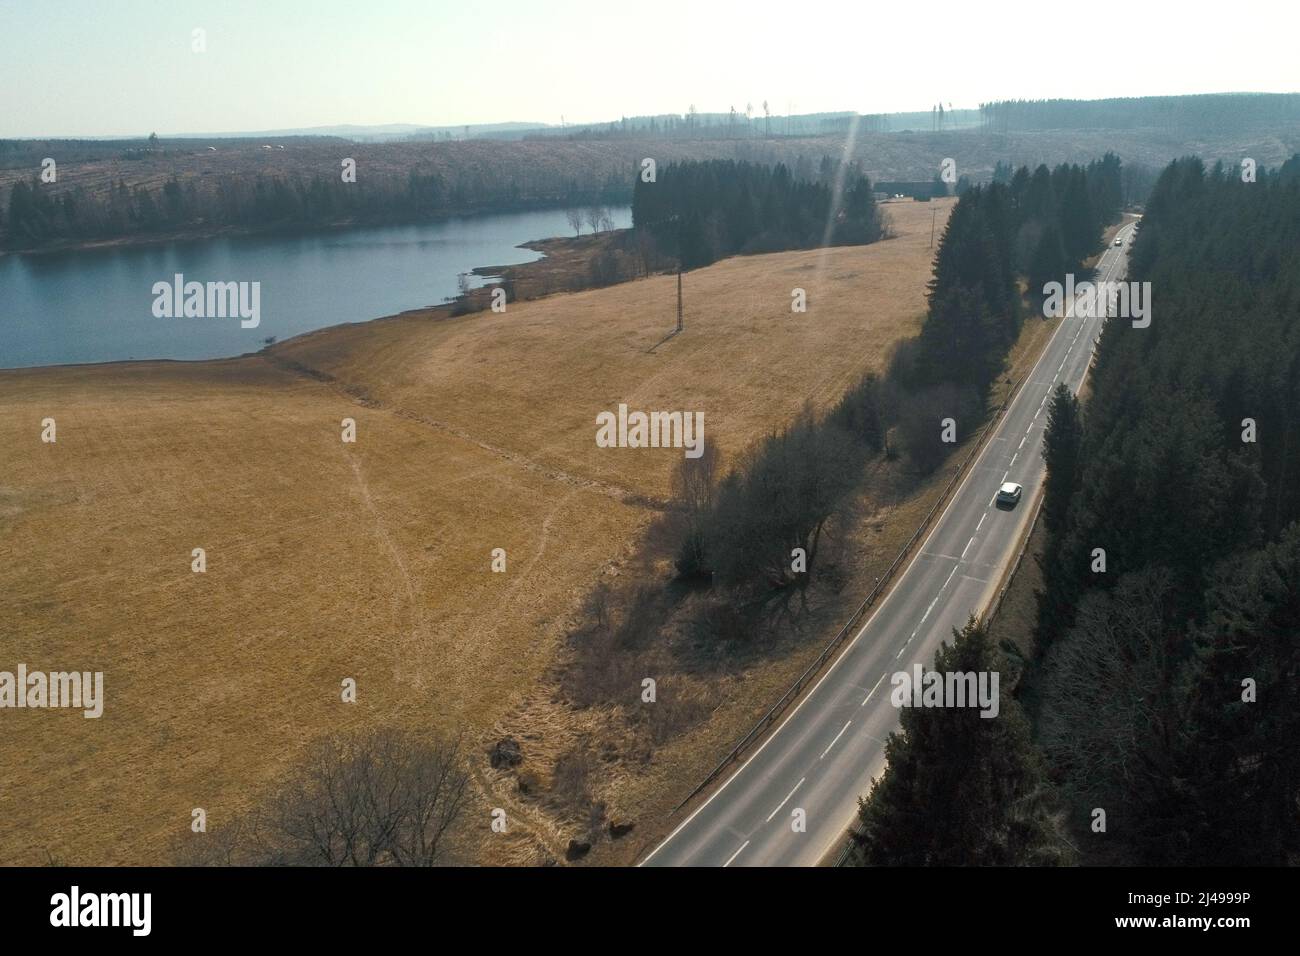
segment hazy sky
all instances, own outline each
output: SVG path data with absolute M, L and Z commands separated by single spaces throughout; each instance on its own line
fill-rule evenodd
M 498 0 L 477 3 L 417 0 L 60 0 L 0 0 L 0 137 L 242 131 L 342 124 L 411 123 L 437 125 L 508 121 L 583 122 L 647 113 L 739 110 L 769 100 L 773 112 L 925 110 L 938 101 L 968 108 L 992 99 L 1300 90 L 1298 0 L 1228 3 L 1145 0 L 1080 6 L 1055 0 L 1007 0 L 994 4 L 860 0 L 725 3 L 708 0 Z M 191 51 L 193 29 L 206 30 L 206 52 Z

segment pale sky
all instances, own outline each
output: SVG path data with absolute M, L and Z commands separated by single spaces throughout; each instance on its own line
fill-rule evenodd
M 501 0 L 471 3 L 442 0 L 60 0 L 0 0 L 0 137 L 146 135 L 396 123 L 439 125 L 520 121 L 581 123 L 649 113 L 743 110 L 769 100 L 773 113 L 854 110 L 865 113 L 928 110 L 935 101 L 971 108 L 991 99 L 1124 96 L 1237 91 L 1300 91 L 1300 1 L 1278 0 L 1248 3 L 1154 0 L 1080 6 L 1055 0 L 1007 0 L 995 4 L 862 0 L 727 3 L 708 0 Z M 192 51 L 192 30 L 206 31 L 206 52 Z

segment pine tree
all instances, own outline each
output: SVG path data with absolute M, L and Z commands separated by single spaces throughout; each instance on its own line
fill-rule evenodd
M 1300 704 L 1300 526 L 1291 525 L 1278 541 L 1242 562 L 1223 565 L 1223 580 L 1211 590 L 1206 624 L 1197 630 L 1194 675 L 1189 682 L 1190 730 L 1183 748 L 1183 774 L 1192 793 L 1196 824 L 1192 842 L 1196 852 L 1190 862 L 1224 865 L 1279 865 L 1300 863 Z
M 1070 861 L 1069 849 L 1060 836 L 1052 794 L 1019 706 L 1002 687 L 998 716 L 984 717 L 973 707 L 902 707 L 900 731 L 892 733 L 886 743 L 887 768 L 860 804 L 858 830 L 851 840 L 849 860 L 853 865 L 892 866 L 1059 865 Z M 1004 663 L 984 627 L 973 621 L 935 654 L 935 672 L 1000 672 Z
M 1044 432 L 1042 455 L 1046 464 L 1047 476 L 1043 507 L 1044 527 L 1053 538 L 1060 535 L 1065 526 L 1066 512 L 1073 496 L 1078 474 L 1082 427 L 1078 400 L 1064 383 L 1059 383 L 1054 391 L 1049 405 L 1047 422 Z

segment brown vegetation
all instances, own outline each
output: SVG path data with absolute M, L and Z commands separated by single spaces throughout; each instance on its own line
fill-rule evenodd
M 0 797 L 0 850 L 12 862 L 39 862 L 47 851 L 77 863 L 156 863 L 203 806 L 214 830 L 257 807 L 302 762 L 314 739 L 381 728 L 465 736 L 472 792 L 460 821 L 466 852 L 487 863 L 560 859 L 570 839 L 591 837 L 596 804 L 611 822 L 653 833 L 654 821 L 783 684 L 837 610 L 831 598 L 735 669 L 659 668 L 658 710 L 611 722 L 600 688 L 634 678 L 628 705 L 636 706 L 647 671 L 598 653 L 612 671 L 591 688 L 591 707 L 568 704 L 559 683 L 573 625 L 602 618 L 578 613 L 595 583 L 637 579 L 660 585 L 672 568 L 647 564 L 635 543 L 658 527 L 682 450 L 597 449 L 594 414 L 616 407 L 701 410 L 724 463 L 797 416 L 806 402 L 824 413 L 865 370 L 882 370 L 892 343 L 917 330 L 929 268 L 930 206 L 891 205 L 896 239 L 874 245 L 731 259 L 687 276 L 685 332 L 665 341 L 675 321 L 676 277 L 664 276 L 454 318 L 439 310 L 319 331 L 241 360 L 38 369 L 0 372 L 0 567 L 7 659 L 105 671 L 107 704 L 98 722 L 59 712 L 11 712 L 0 750 L 10 785 Z M 863 530 L 836 535 L 850 590 L 894 547 L 886 528 L 915 526 L 914 508 L 879 465 Z M 658 608 L 628 614 L 617 604 L 593 640 L 641 645 Z M 489 766 L 488 751 L 507 734 L 518 742 L 517 766 Z M 790 314 L 792 287 L 809 290 L 809 313 Z M 39 443 L 39 421 L 57 418 L 58 444 Z M 509 833 L 489 831 L 490 808 L 507 810 Z M 339 442 L 341 418 L 357 419 L 358 443 Z M 344 677 L 357 679 L 358 704 L 339 702 Z M 190 550 L 207 548 L 208 572 L 191 573 Z M 506 573 L 489 571 L 495 547 L 508 552 Z M 579 774 L 558 760 L 585 745 Z M 737 629 L 722 607 L 710 627 Z M 630 841 L 599 841 L 592 856 Z

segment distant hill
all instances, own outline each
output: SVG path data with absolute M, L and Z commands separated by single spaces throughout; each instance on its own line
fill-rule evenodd
M 341 138 L 358 142 L 379 142 L 410 139 L 508 138 L 528 132 L 547 128 L 545 123 L 507 122 L 503 123 L 448 126 L 431 126 L 412 124 L 357 125 L 351 124 L 290 129 L 241 132 L 175 134 L 167 139 L 224 139 L 310 137 L 324 137 Z
M 991 131 L 1002 132 L 1062 129 L 1147 129 L 1189 131 L 1202 130 L 1218 134 L 1300 122 L 1300 93 L 1218 93 L 1194 95 L 1077 100 L 1066 99 L 998 101 L 980 105 L 978 112 L 983 126 Z
M 746 103 L 729 112 L 647 114 L 589 123 L 561 124 L 523 121 L 437 126 L 403 123 L 367 125 L 353 124 L 251 131 L 181 133 L 162 137 L 162 141 L 201 141 L 212 144 L 233 140 L 309 138 L 376 143 L 410 141 L 637 138 L 724 139 L 822 136 L 844 134 L 855 128 L 858 133 L 945 133 L 972 130 L 999 133 L 1050 131 L 1148 130 L 1191 135 L 1201 132 L 1213 136 L 1272 127 L 1291 127 L 1300 122 L 1300 93 L 1217 93 L 1180 96 L 1129 97 L 1094 100 L 1007 100 L 982 103 L 975 109 L 951 108 L 951 104 L 935 104 L 930 110 L 868 114 L 847 111 L 800 114 L 764 114 L 761 105 Z M 47 138 L 9 143 L 33 142 L 142 144 L 149 134 L 135 136 Z

